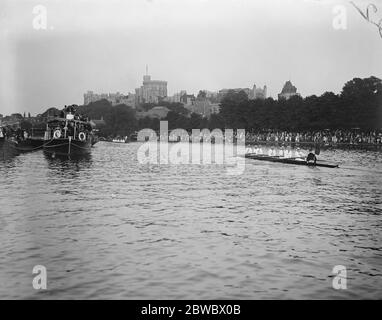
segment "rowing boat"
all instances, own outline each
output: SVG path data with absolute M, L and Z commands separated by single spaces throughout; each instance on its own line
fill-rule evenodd
M 337 164 L 333 164 L 323 163 L 318 161 L 314 164 L 315 163 L 307 163 L 305 159 L 297 158 L 284 158 L 276 156 L 259 155 L 251 153 L 247 153 L 246 155 L 245 153 L 245 158 L 256 160 L 272 162 L 276 162 L 288 164 L 303 165 L 310 166 L 323 167 L 332 168 L 336 168 L 340 166 Z

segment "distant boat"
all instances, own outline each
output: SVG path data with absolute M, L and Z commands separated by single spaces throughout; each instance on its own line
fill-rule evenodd
M 44 140 L 41 138 L 33 138 L 17 139 L 13 137 L 11 138 L 6 139 L 9 146 L 19 152 L 28 152 L 40 150 L 42 149 L 44 144 Z
M 181 137 L 179 136 L 169 136 L 168 141 L 168 143 L 176 143 L 181 142 Z
M 7 132 L 4 128 L 0 128 L 0 148 L 8 152 L 12 151 L 12 154 L 16 154 L 24 152 L 36 151 L 42 148 L 44 142 L 42 138 L 33 137 L 29 137 L 29 136 L 26 130 L 19 129 L 17 130 L 13 130 L 8 128 Z
M 76 155 L 83 155 L 91 152 L 91 148 L 97 141 L 94 136 L 93 129 L 90 121 L 82 119 L 80 116 L 76 115 L 74 106 L 68 106 L 63 112 L 62 117 L 52 119 L 47 123 L 47 127 L 44 138 L 44 151 L 53 155 L 63 155 L 67 156 Z
M 0 151 L 2 152 L 4 151 L 5 141 L 6 143 L 5 136 L 5 135 L 2 127 L 0 127 Z
M 0 144 L 3 144 L 5 141 L 5 134 L 2 127 L 0 125 Z
M 119 138 L 112 139 L 112 142 L 115 143 L 126 143 L 128 142 L 127 137 L 125 139 Z
M 133 133 L 128 136 L 126 136 L 123 138 L 119 136 L 116 137 L 116 138 L 108 140 L 109 142 L 118 143 L 127 143 L 135 141 L 137 141 L 137 133 Z
M 16 149 L 12 148 L 8 141 L 8 138 L 6 137 L 4 128 L 0 127 L 0 160 L 10 159 L 11 158 L 19 153 Z

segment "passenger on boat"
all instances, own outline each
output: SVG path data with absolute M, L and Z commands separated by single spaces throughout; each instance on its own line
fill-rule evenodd
M 16 139 L 19 141 L 24 140 L 24 130 L 23 130 L 20 128 L 19 127 L 16 131 Z
M 298 158 L 303 158 L 303 155 L 301 155 L 301 149 L 298 147 L 297 146 L 295 153 L 295 157 Z
M 309 152 L 308 156 L 307 154 L 306 162 L 309 164 L 314 164 L 315 166 L 317 158 L 315 154 L 314 154 L 312 149 L 310 149 Z

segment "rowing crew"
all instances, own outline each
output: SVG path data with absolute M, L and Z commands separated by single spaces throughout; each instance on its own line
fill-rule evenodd
M 317 158 L 315 154 L 314 152 L 313 154 L 313 150 L 310 150 L 308 156 L 307 154 L 306 160 L 307 164 L 311 164 L 316 165 Z
M 265 155 L 287 159 L 300 159 L 304 161 L 305 158 L 305 160 L 307 165 L 316 165 L 317 159 L 317 155 L 321 154 L 320 153 L 320 149 L 318 145 L 316 145 L 314 152 L 312 147 L 311 149 L 310 147 L 308 155 L 306 156 L 302 154 L 300 148 L 298 148 L 295 150 L 286 150 L 283 148 L 274 150 L 276 149 L 271 148 L 270 150 L 264 150 L 260 146 L 260 148 L 256 147 L 254 148 L 250 147 L 246 149 L 246 154 Z
M 309 153 L 306 158 L 306 160 L 307 164 L 316 165 L 317 157 L 318 156 L 315 156 L 320 154 L 320 148 L 318 144 L 317 143 L 315 147 L 314 154 L 312 148 L 309 149 Z

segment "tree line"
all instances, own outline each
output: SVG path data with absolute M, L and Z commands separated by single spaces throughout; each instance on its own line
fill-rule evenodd
M 310 130 L 359 128 L 365 130 L 382 129 L 382 80 L 372 76 L 364 79 L 355 78 L 345 83 L 340 94 L 335 94 L 331 92 L 326 92 L 319 96 L 314 95 L 303 98 L 299 96 L 294 96 L 289 99 L 274 100 L 273 98 L 249 100 L 245 92 L 230 91 L 225 95 L 220 103 L 220 113 L 211 115 L 209 119 L 205 118 L 198 114 L 191 113 L 180 103 L 162 102 L 160 106 L 165 106 L 170 110 L 164 120 L 168 121 L 169 129 L 182 128 L 187 130 L 207 128 L 211 130 L 218 128 L 243 129 L 247 131 L 271 129 L 284 130 Z M 101 100 L 85 106 L 79 106 L 77 112 L 93 119 L 103 119 L 105 124 L 99 127 L 99 134 L 106 137 L 111 136 L 127 136 L 141 129 L 148 128 L 159 130 L 160 120 L 147 117 L 138 119 L 136 110 L 124 104 L 113 106 L 106 100 Z M 142 111 L 150 110 L 156 104 L 147 104 L 140 107 Z
M 359 128 L 365 130 L 382 129 L 382 80 L 375 77 L 370 77 L 365 79 L 355 78 L 345 84 L 340 94 L 335 94 L 331 92 L 326 92 L 320 96 L 313 95 L 305 98 L 294 96 L 289 99 L 274 100 L 270 98 L 263 100 L 248 100 L 244 92 L 235 93 L 231 92 L 225 96 L 221 104 L 220 115 L 225 126 L 233 128 L 243 128 L 247 130 L 275 129 L 286 130 L 310 130 Z

